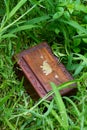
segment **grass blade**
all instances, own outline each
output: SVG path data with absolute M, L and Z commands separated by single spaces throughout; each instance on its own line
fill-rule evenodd
M 55 94 L 55 97 L 54 98 L 58 108 L 60 115 L 60 116 L 62 120 L 62 124 L 65 130 L 68 130 L 68 125 L 69 127 L 68 120 L 68 119 L 65 106 L 59 91 L 58 92 L 57 88 L 55 84 L 51 82 L 51 85 L 53 90 Z
M 6 117 L 4 119 L 7 124 L 11 130 L 16 130 Z
M 45 15 L 43 16 L 34 18 L 24 23 L 27 24 L 34 24 L 42 22 L 49 19 L 50 18 L 49 15 Z
M 6 13 L 8 19 L 9 13 L 9 5 L 10 1 L 8 0 L 4 0 L 4 1 L 6 8 Z
M 9 96 L 13 96 L 10 94 L 2 98 L 0 98 L 0 108 L 6 101 L 7 103 L 7 100 L 11 97 Z
M 73 107 L 75 111 L 77 116 L 80 117 L 80 112 L 75 104 L 70 98 L 66 97 L 63 98 L 66 99 Z
M 53 106 L 53 102 L 52 100 L 48 108 L 48 110 L 44 113 L 44 117 L 46 117 L 48 114 L 49 116 L 49 114 L 52 110 Z M 45 103 L 44 104 L 45 106 Z
M 49 112 L 53 115 L 51 116 L 55 116 L 54 117 L 60 124 L 62 127 L 62 121 L 59 115 L 58 115 L 54 109 L 51 110 L 53 111 Z M 43 104 L 48 108 L 49 108 L 49 105 L 46 103 Z
M 11 33 L 7 34 L 2 35 L 2 39 L 11 38 L 13 37 L 16 38 L 18 37 L 14 34 Z
M 26 4 L 24 3 L 28 0 L 21 0 L 12 10 L 9 14 L 9 18 L 8 16 L 9 20 L 18 10 L 19 8 L 20 10 L 20 7 L 24 4 Z
M 11 33 L 16 33 L 20 31 L 25 30 L 31 29 L 36 27 L 40 27 L 39 26 L 33 25 L 22 25 L 24 26 L 20 26 L 12 30 Z
M 79 64 L 73 75 L 75 76 L 79 74 L 83 69 L 85 66 L 86 68 L 86 66 L 85 62 L 83 62 Z
M 83 33 L 87 34 L 87 29 L 86 29 L 80 25 L 80 24 L 75 21 L 71 20 L 68 21 L 60 20 L 61 21 L 68 24 L 73 27 L 79 30 Z

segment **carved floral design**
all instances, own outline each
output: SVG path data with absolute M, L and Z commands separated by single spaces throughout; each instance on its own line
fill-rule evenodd
M 42 70 L 45 75 L 50 75 L 48 74 L 52 73 L 52 69 L 50 65 L 48 63 L 46 59 L 45 62 L 44 60 L 42 66 L 39 67 L 43 69 Z

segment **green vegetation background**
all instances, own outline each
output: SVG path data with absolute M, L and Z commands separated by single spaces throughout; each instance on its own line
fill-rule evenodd
M 32 130 L 30 129 L 37 130 L 87 130 L 87 89 L 86 91 L 87 84 L 87 53 L 87 0 L 15 0 L 2 0 L 0 3 L 0 130 Z M 23 77 L 21 81 L 20 81 L 15 73 L 13 69 L 14 64 L 12 61 L 12 56 L 17 53 L 23 50 L 38 44 L 43 41 L 47 41 L 51 47 L 54 53 L 59 59 L 65 65 L 68 70 L 73 76 L 74 80 L 61 85 L 57 89 L 55 84 L 51 83 L 53 91 L 43 98 L 36 102 L 32 100 L 25 90 L 23 86 Z M 66 87 L 73 83 L 77 83 L 76 87 L 78 91 L 77 94 L 70 97 L 61 97 L 59 90 Z M 54 99 L 50 102 L 45 100 L 49 95 L 55 93 Z

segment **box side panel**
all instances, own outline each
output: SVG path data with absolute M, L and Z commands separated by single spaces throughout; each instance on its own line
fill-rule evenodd
M 24 80 L 25 87 L 27 91 L 31 96 L 32 97 L 34 98 L 35 96 L 36 99 L 40 97 L 42 98 L 43 97 L 46 95 L 46 91 L 42 88 L 42 86 L 37 79 L 31 70 L 27 65 L 23 59 L 21 58 L 20 58 L 17 64 L 17 65 L 19 68 L 20 69 L 16 71 L 19 71 L 16 73 L 20 73 L 17 75 L 21 76 L 19 78 L 23 76 L 25 77 L 25 82 Z

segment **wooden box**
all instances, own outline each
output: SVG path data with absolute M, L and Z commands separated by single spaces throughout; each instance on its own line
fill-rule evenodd
M 25 50 L 18 54 L 14 56 L 14 57 L 16 61 L 16 66 L 20 67 L 19 68 L 18 71 L 21 71 L 17 73 L 19 73 L 19 77 L 23 77 L 24 74 L 25 78 L 25 87 L 27 91 L 31 96 L 32 98 L 37 100 L 37 99 L 41 97 L 42 99 L 51 89 L 52 91 L 51 85 L 50 87 L 50 82 L 54 82 L 57 86 L 65 82 L 73 79 L 72 77 L 69 73 L 65 68 L 63 64 L 59 62 L 59 61 L 53 54 L 50 47 L 49 47 L 47 43 L 43 42 L 45 43 L 42 43 L 29 49 Z M 73 91 L 74 89 L 70 87 L 65 89 L 64 89 L 60 91 L 61 95 L 70 95 Z M 16 70 L 17 72 L 17 69 Z

